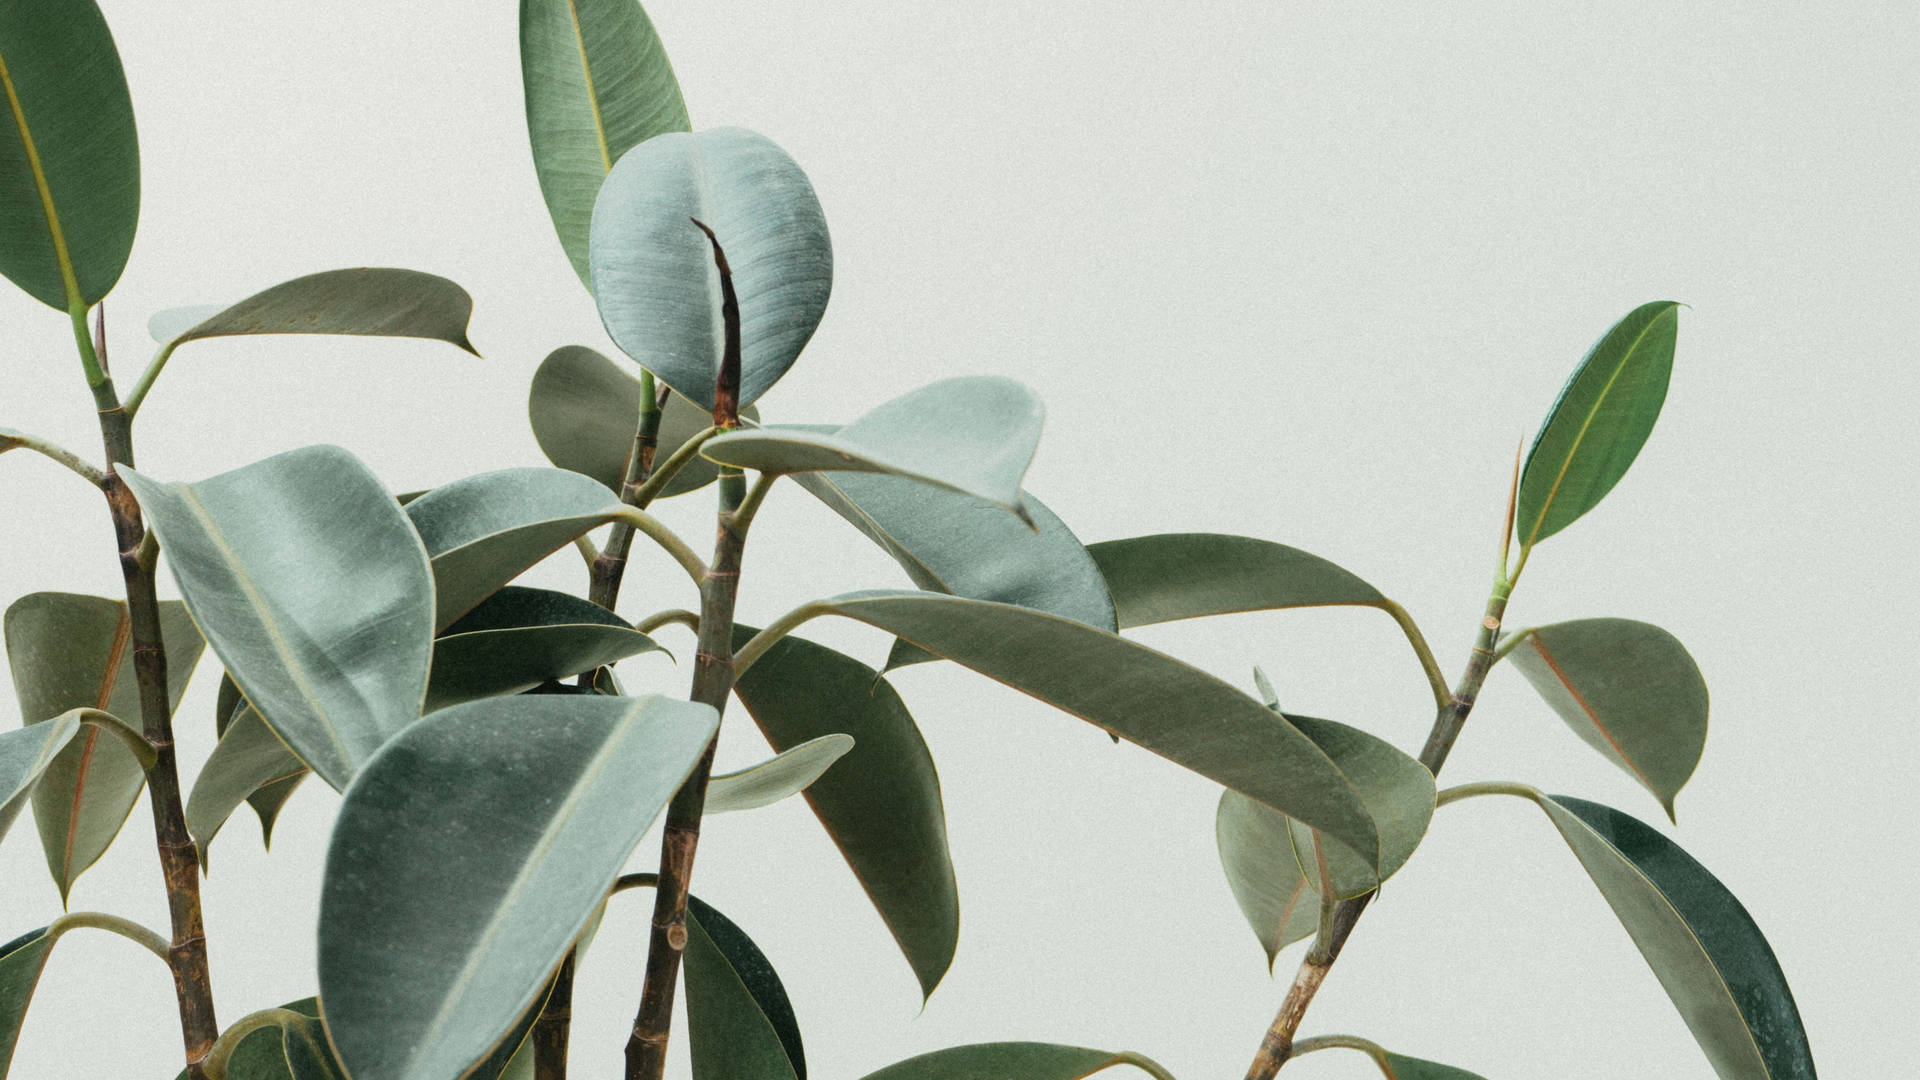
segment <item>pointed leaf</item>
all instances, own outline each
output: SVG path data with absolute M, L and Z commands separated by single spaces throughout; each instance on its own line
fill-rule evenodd
M 1029 1042 L 1002 1042 L 967 1045 L 940 1050 L 898 1062 L 868 1075 L 864 1080 L 1077 1080 L 1107 1068 L 1132 1063 L 1132 1055 L 1079 1047 Z
M 1223 534 L 1185 533 L 1151 535 L 1091 544 L 1088 548 L 1107 582 L 1122 629 L 1176 620 L 1230 613 L 1312 606 L 1382 606 L 1387 599 L 1371 585 L 1327 560 L 1287 546 L 1253 538 Z
M 824 646 L 789 634 L 772 646 L 738 681 L 734 691 L 775 750 L 785 752 L 836 732 L 853 737 L 853 748 L 804 792 L 804 797 L 862 885 L 913 970 L 924 995 L 930 995 L 952 963 L 959 929 L 959 904 L 937 772 L 921 734 L 893 686 L 871 668 Z M 754 628 L 736 625 L 736 648 L 755 633 Z
M 0 732 L 0 837 L 3 837 L 27 802 L 29 794 L 56 757 L 78 734 L 81 722 L 77 715 L 70 713 L 27 727 Z
M 269 848 L 274 824 L 286 801 L 311 771 L 289 750 L 288 755 L 298 768 L 290 775 L 280 779 L 270 779 L 245 797 L 261 822 L 263 845 Z M 233 721 L 243 712 L 253 713 L 256 722 L 265 724 L 246 702 L 229 675 L 223 673 L 216 704 L 216 735 L 223 737 Z M 221 822 L 203 824 L 209 830 L 204 838 L 193 832 L 190 800 L 189 805 L 189 828 L 198 841 L 202 865 L 205 866 L 207 847 Z
M 425 708 L 428 712 L 466 701 L 524 691 L 547 681 L 570 677 L 643 652 L 662 651 L 659 645 L 613 613 L 583 598 L 543 589 L 508 586 L 481 602 L 436 640 Z
M 661 808 L 700 759 L 718 724 L 708 706 L 655 697 L 629 698 L 570 695 L 497 698 L 452 707 L 424 718 L 391 741 L 361 772 L 342 803 L 329 848 L 322 891 L 318 949 L 320 993 L 334 1045 L 356 1080 L 438 1080 L 461 1075 L 490 1052 L 526 1012 Z
M 1485 1080 L 1478 1074 L 1439 1063 L 1388 1052 L 1380 1063 L 1387 1080 Z
M 131 624 L 123 601 L 68 593 L 40 592 L 23 597 L 8 608 L 4 620 L 7 652 L 23 721 L 35 724 L 77 708 L 96 708 L 140 725 L 141 708 L 131 640 Z M 78 876 L 96 862 L 117 835 L 144 786 L 145 772 L 132 750 L 108 733 L 89 726 L 52 762 L 31 799 L 47 865 L 64 900 Z M 160 602 L 161 639 L 166 649 L 170 706 L 177 707 L 205 645 L 180 601 Z
M 185 823 L 199 850 L 202 868 L 208 867 L 209 844 L 240 804 L 271 788 L 279 795 L 269 812 L 261 812 L 264 837 L 270 834 L 272 816 L 293 788 L 308 772 L 307 767 L 249 706 L 241 706 L 196 778 L 185 809 Z
M 1521 477 L 1515 519 L 1516 536 L 1524 549 L 1560 531 L 1600 502 L 1625 473 L 1646 440 L 1665 401 L 1675 346 L 1678 303 L 1663 301 L 1641 305 L 1610 329 L 1585 357 L 1563 389 L 1536 436 Z
M 467 335 L 473 300 L 462 287 L 443 277 L 407 269 L 362 267 L 318 272 L 280 283 L 228 306 L 198 306 L 159 312 L 149 319 L 149 334 L 170 350 L 185 342 L 216 337 L 269 334 L 317 334 L 408 337 L 444 341 L 476 355 Z
M 389 738 L 419 717 L 430 662 L 434 591 L 425 551 L 398 504 L 358 459 L 338 447 L 318 446 L 293 450 L 195 484 L 166 484 L 123 470 L 159 539 L 188 608 L 227 670 L 270 727 L 335 789 L 344 789 L 360 765 Z
M 807 1080 L 800 1033 L 784 987 L 764 954 L 736 924 L 697 898 L 689 897 L 686 923 L 689 937 L 685 954 L 688 1024 L 694 1080 Z
M 108 27 L 94 0 L 47 0 L 0 5 L 0 84 L 9 107 L 0 117 L 0 271 L 34 298 L 62 312 L 96 303 L 113 288 L 127 263 L 137 224 L 140 194 L 139 157 L 134 118 L 124 72 Z
M 825 219 L 808 179 L 791 157 L 765 137 L 736 127 L 657 135 L 620 156 L 597 195 L 590 230 L 590 276 L 603 324 L 618 348 L 694 404 L 711 413 L 724 338 L 718 273 L 711 244 L 692 220 L 712 228 L 726 254 L 739 303 L 741 362 L 740 407 L 753 403 L 791 367 L 821 319 L 831 287 L 832 255 Z
M 776 803 L 807 788 L 855 746 L 852 736 L 834 733 L 807 740 L 764 762 L 746 769 L 711 777 L 703 812 L 711 814 L 755 809 Z
M 41 927 L 0 946 L 0 1078 L 7 1074 L 27 1010 L 55 938 L 49 934 L 49 927 Z M 4 768 L 5 749 L 0 749 L 0 768 Z
M 588 231 L 595 198 L 608 172 L 627 150 L 657 134 L 691 130 L 685 104 L 662 44 L 638 0 L 520 0 L 520 50 L 528 130 L 540 186 L 561 243 L 580 278 L 591 289 L 588 262 Z

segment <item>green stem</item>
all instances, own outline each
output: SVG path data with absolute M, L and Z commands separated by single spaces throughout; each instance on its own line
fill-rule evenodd
M 583 534 L 574 540 L 574 545 L 581 555 L 590 572 L 599 558 L 600 552 L 589 535 Z
M 168 962 L 168 942 L 162 936 L 139 924 L 121 917 L 99 912 L 75 912 L 60 916 L 47 929 L 49 943 L 70 930 L 84 927 L 112 932 L 138 944 L 159 958 L 163 963 Z
M 97 407 L 103 411 L 118 406 L 118 401 L 113 392 L 111 380 L 100 357 L 96 351 L 94 340 L 87 323 L 87 307 L 76 298 L 69 308 L 69 313 L 77 349 L 88 384 L 94 395 Z
M 708 567 L 677 534 L 656 519 L 641 510 L 629 507 L 616 520 L 616 525 L 625 524 L 632 530 L 645 534 L 663 549 L 685 570 L 696 585 L 701 584 L 708 573 Z M 601 561 L 606 561 L 615 547 L 610 539 L 607 553 L 603 553 Z M 624 555 L 620 561 L 624 564 Z
M 1392 600 L 1383 598 L 1379 606 L 1393 618 L 1406 636 L 1418 657 L 1435 699 L 1436 708 L 1444 708 L 1451 695 L 1445 676 L 1422 633 L 1405 608 Z
M 649 633 L 671 624 L 681 624 L 697 632 L 699 627 L 699 617 L 696 613 L 682 609 L 672 609 L 653 614 L 640 621 L 635 627 L 640 633 Z
M 748 530 L 762 503 L 781 474 L 773 473 L 760 473 L 734 516 L 736 527 L 740 529 L 743 533 Z
M 75 453 L 50 441 L 12 429 L 0 428 L 0 452 L 17 448 L 31 450 L 44 456 L 77 474 L 98 489 L 104 481 L 104 473 Z
M 1514 632 L 1506 636 L 1495 649 L 1494 657 L 1495 663 L 1504 658 L 1529 637 L 1539 628 L 1530 626 Z
M 1542 798 L 1539 790 L 1528 785 L 1511 782 L 1485 781 L 1454 786 L 1439 792 L 1436 801 L 1436 809 L 1466 798 L 1490 795 L 1505 795 L 1523 798 L 1537 802 Z
M 71 710 L 84 723 L 101 729 L 118 739 L 133 753 L 144 770 L 152 770 L 157 764 L 157 751 L 141 732 L 135 729 L 123 719 L 103 711 L 89 708 Z
M 1294 1056 L 1321 1050 L 1338 1048 L 1353 1049 L 1367 1054 L 1381 1071 L 1387 1080 L 1396 1080 L 1397 1075 L 1393 1069 L 1385 1048 L 1369 1040 L 1355 1036 L 1335 1035 L 1318 1036 L 1302 1040 L 1294 1044 Z
M 734 653 L 734 673 L 736 680 L 742 675 L 770 648 L 779 640 L 802 624 L 814 618 L 831 613 L 832 608 L 822 602 L 814 602 L 795 608 L 758 632 Z
M 162 345 L 158 350 L 125 399 L 124 405 L 130 417 L 136 415 L 142 403 L 166 365 L 176 347 L 182 342 L 175 340 Z
M 1127 1051 L 1114 1054 L 1114 1062 L 1118 1064 L 1122 1063 L 1131 1065 L 1152 1076 L 1157 1080 L 1176 1080 L 1170 1072 L 1154 1060 L 1136 1052 Z
M 616 895 L 622 892 L 638 888 L 652 888 L 657 887 L 660 875 L 644 872 L 636 872 L 620 876 L 609 890 L 609 896 Z
M 629 504 L 643 509 L 653 501 L 679 471 L 697 455 L 700 447 L 709 439 L 723 430 L 716 426 L 710 426 L 686 442 L 655 468 L 638 488 Z
M 202 1063 L 206 1077 L 210 1080 L 225 1080 L 228 1061 L 232 1053 L 246 1037 L 263 1028 L 272 1027 L 285 1028 L 288 1024 L 303 1025 L 309 1019 L 294 1011 L 284 1008 L 270 1008 L 249 1014 L 231 1026 L 218 1037 Z

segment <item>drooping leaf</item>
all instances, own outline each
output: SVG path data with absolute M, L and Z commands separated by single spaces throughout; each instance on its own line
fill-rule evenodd
M 339 447 L 299 448 L 194 484 L 165 484 L 124 469 L 125 475 L 168 555 L 167 561 L 189 610 L 236 683 L 273 731 L 330 785 L 343 790 L 366 758 L 420 715 L 431 653 L 435 591 L 424 548 L 400 507 L 361 462 Z
M 771 805 L 806 789 L 855 746 L 852 736 L 835 733 L 807 740 L 768 760 L 743 770 L 712 776 L 703 809 L 706 814 L 742 811 Z
M 199 850 L 200 865 L 207 868 L 210 842 L 242 802 L 270 789 L 280 796 L 267 811 L 261 811 L 263 837 L 270 836 L 272 816 L 309 769 L 266 724 L 258 712 L 243 703 L 196 778 L 185 809 L 185 822 Z
M 67 593 L 42 592 L 24 596 L 8 608 L 4 620 L 8 659 L 23 720 L 31 725 L 79 708 L 98 708 L 139 726 L 142 718 L 129 621 L 124 601 Z M 35 818 L 48 867 L 64 901 L 77 877 L 96 862 L 113 841 L 144 787 L 145 773 L 135 754 L 111 734 L 90 726 L 53 760 L 32 796 Z M 161 638 L 167 652 L 169 704 L 176 708 L 205 645 L 179 601 L 160 603 Z
M 1045 409 L 1029 389 L 1010 379 L 993 376 L 964 376 L 943 380 L 894 398 L 831 434 L 812 427 L 766 427 L 729 432 L 705 443 L 701 452 L 714 461 L 771 473 L 830 472 L 877 473 L 909 479 L 973 497 L 1014 512 L 1033 529 L 1019 486 L 1037 447 Z
M 76 715 L 70 713 L 29 726 L 0 732 L 0 837 L 3 837 L 27 802 L 29 794 L 60 752 L 74 740 L 82 724 Z
M 1134 1055 L 1072 1046 L 1030 1042 L 1001 1042 L 968 1045 L 939 1050 L 902 1061 L 869 1074 L 863 1080 L 1077 1080 L 1108 1068 L 1133 1062 Z
M 1387 598 L 1362 579 L 1328 561 L 1295 548 L 1250 537 L 1204 533 L 1151 535 L 1091 544 L 1088 548 L 1110 591 L 1122 629 L 1203 616 L 1309 606 L 1381 606 Z
M 590 530 L 613 519 L 625 508 L 600 485 L 584 476 L 561 469 L 528 467 L 501 470 L 465 477 L 434 489 L 405 505 L 405 513 L 417 530 L 431 559 L 436 597 L 435 630 L 444 630 L 513 578 Z
M 595 199 L 608 172 L 627 150 L 657 134 L 690 130 L 687 111 L 665 50 L 638 0 L 520 0 L 520 49 L 528 130 L 540 186 L 561 243 L 583 284 L 592 289 L 588 263 L 588 232 Z
M 615 614 L 583 598 L 548 590 L 508 585 L 482 602 L 436 638 L 425 709 L 430 712 L 456 703 L 523 691 L 547 681 L 570 677 L 640 653 L 660 650 L 660 646 Z
M 792 366 L 822 317 L 831 287 L 832 253 L 824 216 L 804 171 L 781 149 L 763 136 L 736 127 L 657 135 L 620 156 L 599 191 L 590 226 L 590 275 L 603 324 L 618 348 L 694 404 L 711 413 L 724 338 L 718 273 L 711 244 L 693 220 L 712 228 L 725 252 L 739 301 L 741 364 L 739 407 L 753 403 Z
M 790 635 L 781 639 L 739 678 L 734 691 L 775 751 L 787 752 L 837 732 L 852 736 L 854 747 L 802 793 L 889 928 L 925 994 L 930 995 L 952 963 L 959 929 L 959 904 L 936 768 L 921 734 L 894 688 L 871 668 L 824 646 Z M 753 635 L 754 628 L 736 625 L 736 648 Z
M 435 275 L 406 269 L 361 267 L 318 272 L 280 283 L 227 306 L 207 305 L 161 311 L 149 318 L 149 334 L 170 351 L 185 342 L 215 337 L 272 334 L 315 334 L 406 337 L 443 341 L 477 355 L 466 334 L 473 304 L 470 296 L 459 284 Z
M 246 800 L 254 810 L 261 823 L 263 845 L 269 848 L 274 824 L 286 801 L 310 772 L 289 750 L 289 756 L 298 769 L 291 775 L 281 779 L 272 779 L 246 796 Z M 264 724 L 244 699 L 231 677 L 223 673 L 216 704 L 216 735 L 223 738 L 231 723 L 243 712 L 254 712 L 255 721 Z M 202 865 L 205 865 L 206 849 L 211 837 L 211 832 L 206 838 L 199 840 Z
M 128 260 L 137 225 L 140 193 L 139 158 L 134 118 L 124 72 L 108 26 L 94 0 L 45 0 L 0 5 L 0 81 L 9 107 L 0 121 L 0 271 L 34 298 L 62 312 L 98 303 L 116 284 Z
M 708 706 L 650 696 L 638 698 L 569 695 L 497 697 L 430 714 L 395 738 L 361 772 L 342 804 L 330 844 L 322 890 L 318 950 L 319 982 L 332 1042 L 356 1080 L 438 1080 L 461 1075 L 487 1055 L 527 1012 L 659 810 L 697 763 L 718 723 Z
M 21 935 L 0 947 L 0 1078 L 7 1074 L 27 1010 L 55 938 L 50 935 L 48 926 Z M 5 749 L 0 749 L 0 762 L 4 762 Z
M 640 382 L 612 360 L 585 346 L 565 346 L 550 353 L 537 369 L 529 391 L 529 418 L 541 450 L 555 466 L 591 476 L 617 495 L 622 487 L 628 457 L 633 449 L 641 398 Z M 669 394 L 658 429 L 656 462 L 662 461 L 711 425 L 712 415 L 677 394 Z M 667 498 L 701 488 L 715 479 L 719 466 L 698 455 L 683 466 L 655 498 Z M 742 410 L 743 420 L 757 421 L 758 411 L 750 406 Z
M 799 1028 L 783 985 L 765 955 L 736 924 L 697 898 L 689 896 L 686 922 L 688 937 L 684 961 L 687 990 L 687 1011 L 694 1080 L 807 1080 Z
M 1564 387 L 1537 434 L 1520 479 L 1515 520 L 1516 537 L 1523 548 L 1555 534 L 1598 504 L 1626 472 L 1647 438 L 1664 403 L 1675 347 L 1678 303 L 1661 300 L 1638 307 L 1608 331 L 1589 352 Z

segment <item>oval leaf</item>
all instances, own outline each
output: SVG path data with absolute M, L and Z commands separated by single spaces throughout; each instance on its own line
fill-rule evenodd
M 46 926 L 24 934 L 0 947 L 0 1076 L 5 1076 L 10 1065 L 22 1024 L 48 955 L 56 939 Z M 0 743 L 0 769 L 4 769 L 5 755 L 4 743 Z M 4 803 L 0 803 L 0 812 L 4 812 Z M 4 777 L 0 775 L 0 784 L 4 784 Z
M 1695 662 L 1677 639 L 1655 625 L 1623 619 L 1586 619 L 1541 626 L 1509 654 L 1510 660 L 1578 736 L 1653 793 L 1672 819 L 1675 797 L 1691 775 L 1703 753 L 1708 721 L 1708 690 Z
M 1518 488 L 1515 522 L 1517 538 L 1524 549 L 1559 531 L 1597 505 L 1625 473 L 1649 435 L 1665 399 L 1675 347 L 1678 303 L 1664 300 L 1640 306 L 1609 330 L 1585 357 L 1563 389 L 1534 440 Z
M 420 714 L 430 662 L 434 593 L 426 553 L 402 510 L 361 462 L 339 447 L 317 446 L 290 451 L 195 484 L 163 484 L 125 469 L 125 475 L 168 555 L 167 561 L 189 610 L 237 684 L 274 732 L 329 784 L 343 790 L 361 763 Z
M 807 1080 L 799 1028 L 785 990 L 766 956 L 736 924 L 697 898 L 689 896 L 686 923 L 688 934 L 685 958 L 688 1027 L 694 1080 Z
M 1136 1056 L 1074 1046 L 1029 1042 L 999 1042 L 967 1045 L 945 1049 L 904 1060 L 867 1075 L 864 1080 L 1050 1080 L 1076 1080 L 1116 1065 L 1131 1064 Z
M 746 769 L 712 777 L 703 811 L 708 814 L 749 810 L 771 805 L 806 789 L 854 747 L 855 741 L 850 735 L 834 733 L 805 741 L 767 761 Z
M 75 739 L 81 725 L 77 711 L 22 728 L 0 732 L 0 837 L 3 837 L 27 802 L 29 794 L 60 752 Z
M 436 1080 L 463 1075 L 523 1018 L 658 812 L 700 759 L 718 724 L 708 706 L 665 699 L 558 695 L 490 699 L 442 710 L 409 727 L 368 764 L 344 798 L 329 847 L 322 892 L 318 948 L 320 992 L 334 1046 L 357 1080 Z
M 0 80 L 9 108 L 0 121 L 0 271 L 34 298 L 62 312 L 95 304 L 113 288 L 126 265 L 136 230 L 140 196 L 139 158 L 134 118 L 124 72 L 108 26 L 94 0 L 47 0 L 0 5 Z
M 548 681 L 567 678 L 643 652 L 662 651 L 659 645 L 613 613 L 583 598 L 543 589 L 507 586 L 481 603 L 436 639 L 425 708 L 429 712 L 466 701 L 521 692 Z
M 198 848 L 201 867 L 208 867 L 208 851 L 213 838 L 241 803 L 266 790 L 284 793 L 270 806 L 273 814 L 309 770 L 249 705 L 241 707 L 195 779 L 185 810 L 185 823 Z M 271 815 L 255 806 L 262 816 L 263 838 L 270 836 Z
M 1359 577 L 1322 558 L 1288 546 L 1248 537 L 1206 533 L 1158 534 L 1097 543 L 1088 548 L 1107 583 L 1122 629 L 1203 616 L 1309 606 L 1382 606 L 1387 598 Z
M 724 346 L 719 279 L 712 247 L 693 219 L 712 229 L 725 251 L 739 303 L 741 365 L 738 406 L 752 404 L 792 366 L 820 321 L 831 289 L 832 255 L 825 219 L 806 175 L 786 153 L 765 137 L 737 127 L 691 133 L 668 133 L 651 138 L 619 157 L 599 192 L 590 227 L 590 275 L 603 324 L 618 348 L 694 404 L 711 413 Z
M 589 226 L 596 196 L 609 170 L 630 148 L 658 134 L 691 130 L 685 104 L 662 44 L 638 0 L 520 0 L 520 50 L 528 130 L 539 183 L 562 246 L 583 284 L 592 289 L 588 259 Z
M 149 319 L 149 333 L 169 351 L 185 342 L 215 337 L 270 334 L 316 334 L 405 337 L 444 341 L 478 356 L 466 335 L 473 305 L 470 295 L 456 283 L 432 274 L 397 268 L 351 268 L 312 273 L 271 287 L 230 305 L 183 308 L 157 313 Z

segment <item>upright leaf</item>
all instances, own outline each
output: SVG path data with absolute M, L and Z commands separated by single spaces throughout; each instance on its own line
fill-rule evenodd
M 34 298 L 62 312 L 95 304 L 113 288 L 127 263 L 137 224 L 140 192 L 139 157 L 134 118 L 124 72 L 108 26 L 94 0 L 43 0 L 0 4 L 0 88 L 4 88 L 8 109 L 0 125 L 0 271 Z
M 508 585 L 476 606 L 436 640 L 425 708 L 428 712 L 466 701 L 524 691 L 547 681 L 570 677 L 660 647 L 617 615 L 583 598 L 548 590 Z
M 188 341 L 218 337 L 271 334 L 313 334 L 405 337 L 444 341 L 478 356 L 466 335 L 472 309 L 471 296 L 457 284 L 439 276 L 407 269 L 361 267 L 318 272 L 275 285 L 232 304 L 170 309 L 149 317 L 149 334 L 169 352 Z
M 736 924 L 697 898 L 689 897 L 687 912 L 688 941 L 685 954 L 686 1004 L 694 1080 L 807 1080 L 799 1028 L 783 985 L 765 955 Z
M 656 815 L 699 760 L 718 724 L 708 706 L 666 699 L 565 695 L 487 699 L 433 713 L 394 738 L 361 772 L 342 803 L 330 844 L 322 889 L 318 949 L 319 988 L 332 1041 L 356 1080 L 436 1080 L 463 1075 L 494 1048 L 526 1013 Z
M 638 0 L 520 0 L 520 46 L 527 124 L 539 183 L 560 241 L 582 282 L 592 289 L 588 260 L 588 232 L 595 199 L 608 172 L 627 150 L 657 134 L 690 131 L 687 111 L 665 50 Z
M 806 740 L 766 761 L 742 770 L 713 776 L 710 781 L 703 813 L 711 814 L 755 809 L 774 804 L 811 786 L 835 763 L 855 746 L 852 736 L 836 733 Z
M 867 1075 L 864 1080 L 1039 1080 L 1077 1080 L 1113 1066 L 1138 1063 L 1139 1055 L 1054 1044 L 1027 1042 L 1000 1042 L 968 1045 L 939 1050 L 902 1061 Z
M 0 947 L 0 1078 L 7 1074 L 26 1013 L 55 938 L 46 926 L 24 934 Z M 5 750 L 0 748 L 0 762 L 4 761 Z
M 188 609 L 234 680 L 273 731 L 330 785 L 343 790 L 359 766 L 390 737 L 418 718 L 428 676 L 435 592 L 425 550 L 398 504 L 359 460 L 338 447 L 316 446 L 290 451 L 195 484 L 166 484 L 122 470 L 162 543 Z
M 60 751 L 73 741 L 81 725 L 77 715 L 67 714 L 50 720 L 23 728 L 0 732 L 0 837 L 3 837 L 26 803 L 28 795 Z
M 1708 722 L 1708 690 L 1695 662 L 1676 638 L 1652 624 L 1622 619 L 1585 619 L 1538 627 L 1508 656 L 1517 668 L 1579 737 L 1653 793 L 1672 819 L 1675 796 L 1690 777 L 1703 752 Z
M 695 404 L 711 413 L 724 342 L 718 274 L 709 240 L 692 221 L 711 227 L 724 250 L 739 299 L 741 352 L 740 408 L 753 403 L 792 366 L 823 316 L 831 286 L 832 257 L 825 219 L 806 175 L 784 151 L 763 136 L 737 128 L 656 135 L 618 158 L 595 203 L 590 231 L 591 278 L 603 324 L 619 349 Z
M 1528 547 L 1566 527 L 1600 502 L 1622 477 L 1644 444 L 1664 403 L 1675 348 L 1678 303 L 1661 300 L 1638 307 L 1608 331 L 1590 351 L 1568 381 L 1535 438 L 1520 479 L 1515 526 L 1520 545 Z
M 1331 562 L 1295 548 L 1254 538 L 1223 534 L 1183 533 L 1151 535 L 1097 543 L 1088 547 L 1110 590 L 1122 629 L 1177 620 L 1231 613 L 1311 606 L 1383 606 L 1387 598 L 1365 581 Z

